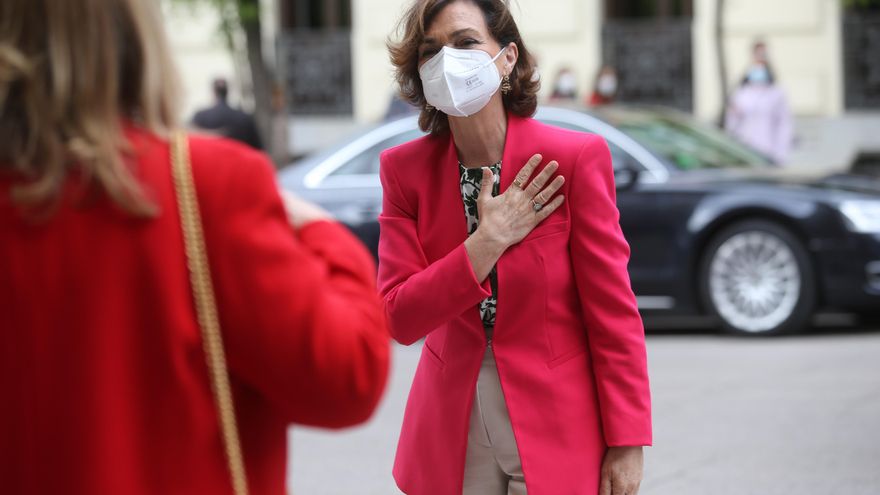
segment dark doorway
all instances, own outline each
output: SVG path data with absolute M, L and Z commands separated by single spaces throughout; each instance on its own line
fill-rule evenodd
M 605 0 L 606 18 L 655 18 L 692 17 L 693 11 L 693 5 L 692 0 Z
M 619 78 L 618 101 L 625 103 L 650 104 L 670 106 L 689 112 L 693 107 L 692 43 L 692 22 L 693 0 L 605 0 L 606 18 L 603 28 L 603 63 L 612 66 L 617 70 Z
M 282 29 L 278 40 L 278 62 L 283 77 L 289 113 L 300 115 L 348 115 L 353 114 L 351 36 L 351 0 L 280 0 L 280 12 Z
M 281 0 L 280 5 L 282 26 L 287 29 L 319 29 L 338 28 L 351 29 L 351 5 L 350 0 Z

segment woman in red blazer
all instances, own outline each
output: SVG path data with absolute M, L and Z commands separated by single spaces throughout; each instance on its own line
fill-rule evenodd
M 642 475 L 642 446 L 651 445 L 650 398 L 643 328 L 627 273 L 629 249 L 619 226 L 609 149 L 600 137 L 551 127 L 533 120 L 537 85 L 532 64 L 505 1 L 418 0 L 403 20 L 403 38 L 390 46 L 404 97 L 422 108 L 420 124 L 430 135 L 388 150 L 380 156 L 384 197 L 379 250 L 379 283 L 393 337 L 406 346 L 426 337 L 407 405 L 393 474 L 400 488 L 409 495 L 509 494 L 550 495 L 635 495 Z M 554 160 L 538 172 L 542 157 Z
M 43 2 L 3 0 L 0 8 L 0 186 L 0 493 L 11 494 L 232 494 L 231 486 L 189 281 L 166 136 L 173 123 L 170 66 L 155 1 L 125 0 Z M 384 386 L 388 365 L 389 340 L 370 255 L 346 229 L 316 208 L 291 197 L 288 219 L 267 157 L 238 144 L 214 137 L 189 138 L 194 177 L 225 344 L 251 495 L 285 494 L 287 425 L 295 423 L 337 428 L 363 422 L 375 408 Z

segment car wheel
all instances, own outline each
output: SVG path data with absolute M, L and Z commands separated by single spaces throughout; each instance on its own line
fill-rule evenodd
M 801 241 L 785 228 L 775 223 L 762 220 L 750 220 L 734 224 L 724 229 L 711 240 L 704 252 L 700 271 L 702 296 L 705 304 L 718 318 L 726 331 L 739 334 L 768 335 L 797 332 L 806 328 L 812 316 L 816 299 L 815 278 L 809 256 Z

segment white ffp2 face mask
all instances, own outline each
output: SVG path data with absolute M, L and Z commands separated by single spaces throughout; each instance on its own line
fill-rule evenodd
M 501 78 L 497 68 L 494 63 L 507 48 L 502 48 L 496 56 L 492 57 L 484 51 L 476 49 L 457 49 L 444 46 L 438 53 L 422 65 L 419 72 L 427 102 L 434 107 L 450 116 L 467 117 L 482 110 L 500 86 Z

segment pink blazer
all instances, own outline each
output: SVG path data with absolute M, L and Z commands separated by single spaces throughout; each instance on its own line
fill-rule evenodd
M 619 226 L 612 167 L 608 147 L 601 137 L 547 126 L 533 119 L 509 116 L 500 187 L 504 191 L 534 152 L 559 162 L 566 202 L 518 244 L 508 249 L 497 263 L 499 297 L 493 347 L 530 495 L 598 494 L 600 464 L 607 446 L 650 445 L 652 441 L 649 388 L 644 332 L 627 273 L 629 249 Z M 487 345 L 477 306 L 490 292 L 489 282 L 476 280 L 463 243 L 467 236 L 455 146 L 449 135 L 440 137 L 426 136 L 385 151 L 381 156 L 381 178 L 384 194 L 379 251 L 379 286 L 394 339 L 407 346 L 427 336 L 408 400 L 393 475 L 400 489 L 410 495 L 461 495 L 469 416 L 478 372 Z

